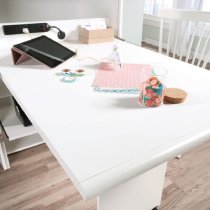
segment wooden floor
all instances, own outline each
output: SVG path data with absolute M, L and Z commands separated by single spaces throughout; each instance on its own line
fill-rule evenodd
M 0 210 L 83 210 L 96 210 L 96 200 L 84 201 L 57 162 L 45 144 L 38 146 L 9 156 L 12 165 L 10 170 L 0 172 Z M 160 210 L 210 210 L 210 141 L 186 154 L 185 153 L 179 161 L 175 159 L 169 162 L 167 172 L 164 191 Z

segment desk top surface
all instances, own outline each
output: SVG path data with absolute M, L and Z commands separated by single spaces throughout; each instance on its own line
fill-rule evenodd
M 28 116 L 49 147 L 77 187 L 81 194 L 86 198 L 93 197 L 154 167 L 183 152 L 188 150 L 207 140 L 210 133 L 210 72 L 197 67 L 121 41 L 115 41 L 120 47 L 123 63 L 129 63 L 158 64 L 168 69 L 169 73 L 167 83 L 169 87 L 177 87 L 182 88 L 188 92 L 189 96 L 183 104 L 175 105 L 163 105 L 158 108 L 140 108 L 138 104 L 138 95 L 114 94 L 109 94 L 94 92 L 91 86 L 100 62 L 89 60 L 79 61 L 75 59 L 70 59 L 51 71 L 31 60 L 13 67 L 10 49 L 15 41 L 11 38 L 9 43 L 1 42 L 0 46 L 4 53 L 0 55 L 0 70 L 2 79 Z M 73 50 L 78 49 L 81 57 L 92 57 L 100 59 L 108 56 L 111 52 L 113 43 L 89 45 L 66 42 L 62 44 Z M 86 70 L 86 75 L 73 84 L 62 83 L 56 74 L 65 68 L 77 69 L 82 68 Z

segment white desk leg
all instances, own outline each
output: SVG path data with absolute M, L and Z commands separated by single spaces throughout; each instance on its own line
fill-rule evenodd
M 163 189 L 167 163 L 165 163 L 135 178 L 114 188 L 113 189 L 98 196 L 98 210 L 151 210 L 156 207 L 160 206 L 162 194 Z
M 10 166 L 6 150 L 5 144 L 2 140 L 2 142 L 0 142 L 0 163 L 1 163 L 4 170 L 11 168 L 10 167 Z

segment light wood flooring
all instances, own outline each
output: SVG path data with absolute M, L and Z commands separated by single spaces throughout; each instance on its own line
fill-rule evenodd
M 96 200 L 84 201 L 81 197 L 56 160 L 45 144 L 8 156 L 12 165 L 10 170 L 0 172 L 0 210 L 83 210 L 96 210 Z M 164 191 L 160 210 L 210 210 L 210 141 L 183 155 L 181 159 L 179 160 L 174 159 L 169 162 L 167 172 Z

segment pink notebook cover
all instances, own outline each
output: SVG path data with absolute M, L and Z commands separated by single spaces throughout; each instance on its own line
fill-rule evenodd
M 107 67 L 107 63 L 102 62 L 100 65 L 99 70 L 97 71 L 95 79 L 92 85 L 94 87 L 110 89 L 138 89 L 140 85 L 141 79 L 141 70 L 144 69 L 144 71 L 148 71 L 148 73 L 151 72 L 151 67 L 150 65 L 140 64 L 122 64 L 122 68 L 118 67 L 115 69 L 108 69 Z

